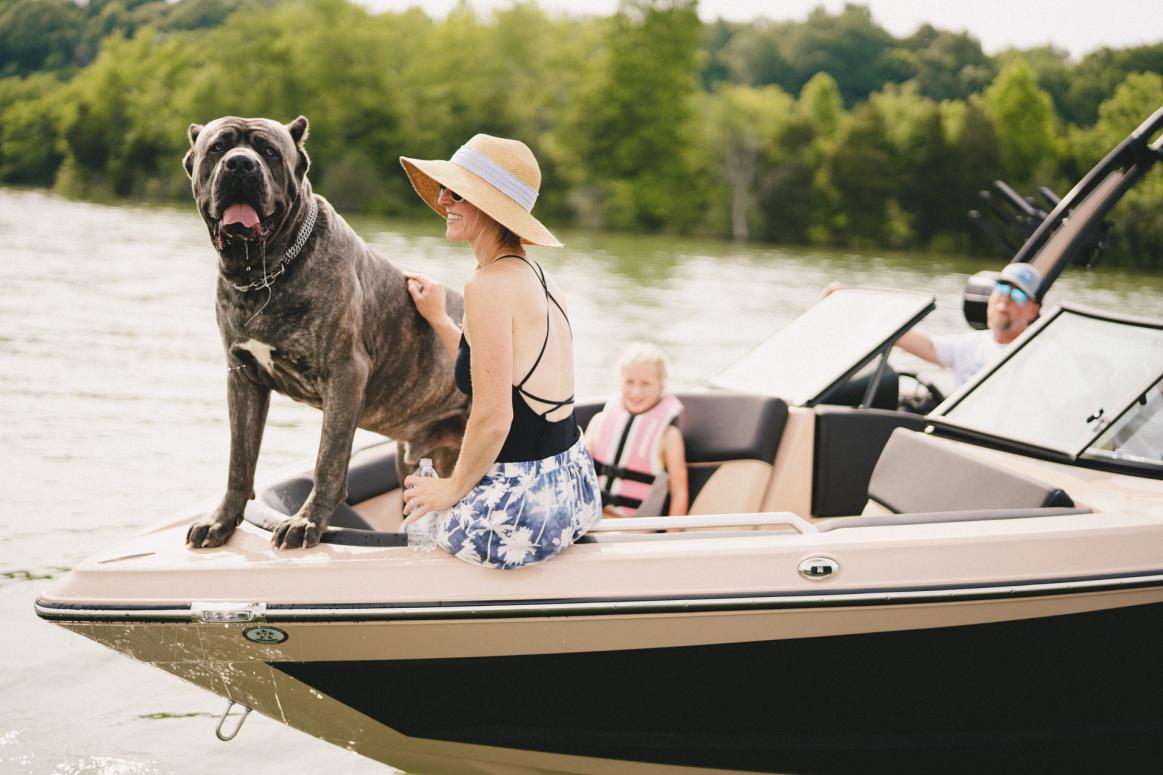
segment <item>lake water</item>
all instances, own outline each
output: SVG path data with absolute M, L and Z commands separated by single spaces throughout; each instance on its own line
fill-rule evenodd
M 0 189 L 0 623 L 0 773 L 200 773 L 242 766 L 249 772 L 385 772 L 383 767 L 254 714 L 233 743 L 220 743 L 212 734 L 225 701 L 36 619 L 31 605 L 43 586 L 76 563 L 172 512 L 219 494 L 225 482 L 228 435 L 225 418 L 224 361 L 213 313 L 215 256 L 194 206 L 170 208 L 101 205 L 65 200 L 43 192 Z M 577 395 L 596 399 L 613 389 L 612 363 L 627 341 L 646 338 L 661 345 L 672 359 L 672 388 L 697 387 L 814 302 L 830 280 L 933 292 L 939 308 L 923 326 L 933 332 L 961 331 L 960 294 L 967 274 L 1002 262 L 912 255 L 856 255 L 671 238 L 563 232 L 567 249 L 534 251 L 567 294 L 577 343 Z M 439 221 L 410 223 L 353 218 L 353 225 L 383 256 L 460 288 L 475 264 L 467 247 L 444 242 Z M 1160 277 L 1102 270 L 1096 273 L 1070 270 L 1049 297 L 1159 317 Z M 318 412 L 275 395 L 259 463 L 259 477 L 314 456 L 321 421 Z

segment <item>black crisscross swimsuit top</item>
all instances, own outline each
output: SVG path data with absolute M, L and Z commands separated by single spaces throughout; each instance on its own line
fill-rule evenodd
M 572 335 L 572 330 L 564 310 L 549 291 L 543 270 L 539 266 L 522 256 L 512 255 L 499 258 L 517 258 L 528 264 L 538 277 L 546 296 L 546 333 L 541 349 L 535 361 L 522 380 L 512 387 L 513 418 L 508 435 L 497 458 L 497 462 L 525 462 L 544 459 L 568 450 L 577 440 L 579 433 L 574 412 L 559 421 L 550 421 L 546 415 L 575 402 L 573 396 L 563 400 L 546 399 L 531 393 L 524 387 L 538 367 L 548 345 L 551 308 L 550 302 L 560 310 Z M 460 391 L 472 398 L 470 347 L 462 332 L 455 365 L 455 382 Z M 550 407 L 540 414 L 530 407 L 527 398 Z

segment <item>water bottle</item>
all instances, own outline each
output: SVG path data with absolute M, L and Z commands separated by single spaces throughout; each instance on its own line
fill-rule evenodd
M 430 512 L 406 527 L 409 545 L 420 551 L 431 551 L 437 546 L 437 522 L 435 513 Z M 422 458 L 414 475 L 427 478 L 437 478 L 438 475 L 430 458 Z

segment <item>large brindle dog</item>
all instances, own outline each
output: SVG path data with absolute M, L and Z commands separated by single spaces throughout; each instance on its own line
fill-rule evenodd
M 357 425 L 400 441 L 399 466 L 432 456 L 441 475 L 447 475 L 456 460 L 467 417 L 467 400 L 454 387 L 452 364 L 429 325 L 416 312 L 399 269 L 372 251 L 325 199 L 313 193 L 308 179 L 307 119 L 301 116 L 287 126 L 268 119 L 223 118 L 189 128 L 190 149 L 183 162 L 192 182 L 193 194 L 219 256 L 216 301 L 217 319 L 228 362 L 227 394 L 231 439 L 227 490 L 218 508 L 188 529 L 187 544 L 200 548 L 222 546 L 240 522 L 247 502 L 254 498 L 253 479 L 272 389 L 322 410 L 322 432 L 315 469 L 314 489 L 298 513 L 278 525 L 271 538 L 278 549 L 317 545 L 337 505 L 345 498 L 350 451 Z M 458 320 L 464 308 L 460 295 L 448 292 L 448 312 Z

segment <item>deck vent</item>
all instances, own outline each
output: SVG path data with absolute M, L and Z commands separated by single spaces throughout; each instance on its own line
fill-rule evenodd
M 825 557 L 811 557 L 801 561 L 799 565 L 799 573 L 805 578 L 811 580 L 819 580 L 829 578 L 835 576 L 839 570 L 839 565 L 835 560 Z

